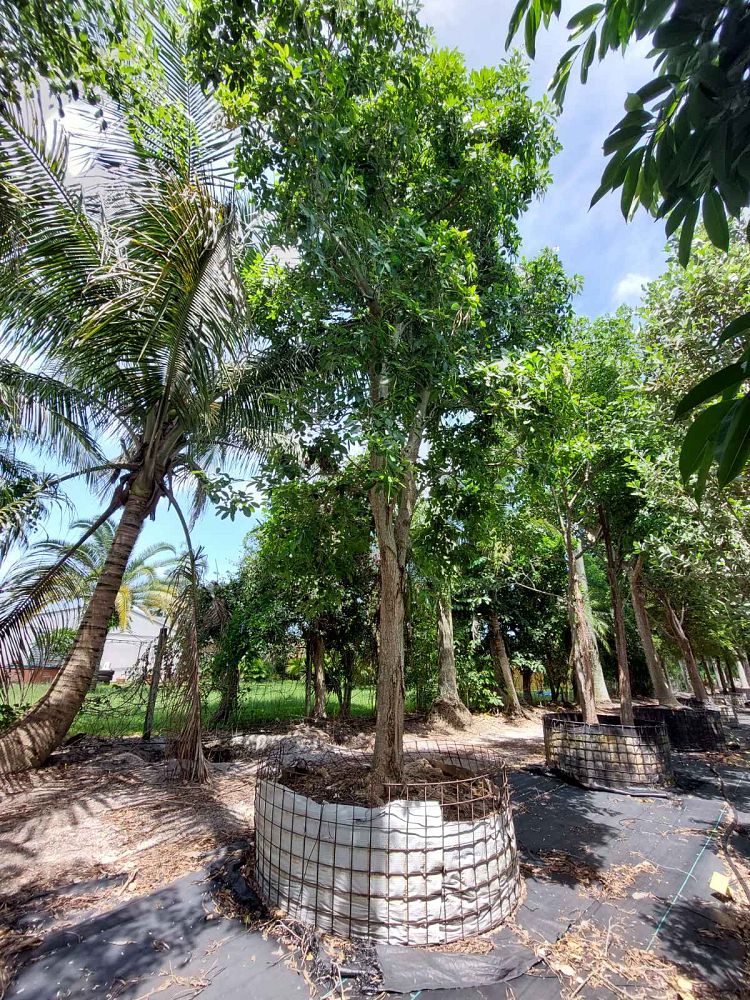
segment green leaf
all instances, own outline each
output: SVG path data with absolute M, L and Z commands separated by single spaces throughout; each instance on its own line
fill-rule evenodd
M 712 405 L 700 413 L 693 421 L 687 431 L 682 444 L 679 460 L 679 467 L 681 476 L 684 482 L 705 463 L 707 454 L 712 455 L 715 436 L 720 424 L 724 417 L 734 405 L 734 400 L 726 400 Z
M 535 56 L 535 50 L 536 36 L 539 25 L 539 10 L 535 3 L 532 3 L 525 20 L 525 44 L 527 52 L 532 60 Z
M 672 236 L 683 220 L 690 203 L 682 199 L 670 214 L 665 227 L 665 233 L 668 238 Z
M 624 106 L 627 111 L 638 111 L 643 110 L 643 101 L 638 93 L 629 93 L 624 103 Z
M 667 49 L 690 43 L 694 43 L 701 30 L 699 25 L 696 21 L 680 18 L 673 18 L 658 27 L 653 36 L 653 46 L 657 49 Z
M 739 475 L 746 464 L 750 450 L 750 392 L 739 401 L 735 401 L 733 413 L 723 444 L 722 453 L 717 472 L 717 480 L 720 486 L 725 486 Z
M 729 230 L 723 202 L 720 196 L 716 190 L 711 190 L 703 197 L 703 221 L 708 235 L 714 245 L 726 252 L 729 247 Z
M 728 390 L 733 389 L 740 385 L 747 377 L 746 365 L 742 362 L 736 362 L 706 377 L 690 390 L 679 402 L 675 411 L 675 418 L 679 418 L 702 403 Z
M 605 141 L 603 145 L 603 152 L 608 155 L 616 150 L 621 148 L 630 149 L 636 144 L 643 133 L 643 127 L 634 125 L 616 131 L 610 134 Z
M 640 166 L 644 151 L 641 147 L 631 159 L 629 163 L 628 171 L 622 186 L 621 199 L 621 210 L 624 217 L 627 220 L 629 216 L 634 197 L 636 193 L 640 172 Z
M 639 89 L 637 93 L 643 103 L 646 103 L 665 92 L 673 89 L 673 77 L 661 76 L 651 81 Z
M 750 328 L 750 313 L 746 313 L 741 315 L 724 327 L 719 339 L 720 344 L 735 338 Z
M 569 21 L 567 25 L 568 30 L 573 30 L 580 27 L 584 27 L 594 22 L 597 16 L 604 8 L 604 4 L 600 3 L 594 3 L 577 12 Z
M 685 215 L 680 234 L 678 249 L 678 258 L 682 266 L 686 267 L 690 257 L 693 235 L 698 216 L 698 202 L 692 202 L 689 205 Z
M 596 35 L 593 31 L 589 36 L 583 50 L 581 59 L 580 76 L 581 81 L 584 85 L 587 81 L 589 69 L 593 61 L 596 47 Z
M 509 48 L 517 32 L 524 14 L 528 7 L 530 0 L 518 0 L 510 19 L 508 31 L 505 43 L 505 49 Z

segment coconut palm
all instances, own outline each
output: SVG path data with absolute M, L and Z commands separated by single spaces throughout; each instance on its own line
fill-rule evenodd
M 0 262 L 0 318 L 14 347 L 33 370 L 42 370 L 75 392 L 89 392 L 96 401 L 89 409 L 89 430 L 102 440 L 120 442 L 117 456 L 107 462 L 107 499 L 102 513 L 67 552 L 68 558 L 116 514 L 120 516 L 69 657 L 48 691 L 23 719 L 0 735 L 0 774 L 40 765 L 63 738 L 82 703 L 101 656 L 109 622 L 144 521 L 166 500 L 177 510 L 189 543 L 188 520 L 176 498 L 177 488 L 198 484 L 214 463 L 246 458 L 262 445 L 274 416 L 273 398 L 280 384 L 278 364 L 258 350 L 247 327 L 245 294 L 238 276 L 238 261 L 248 249 L 252 228 L 231 188 L 219 181 L 229 156 L 226 136 L 217 136 L 215 107 L 185 82 L 179 47 L 165 34 L 162 44 L 168 127 L 160 131 L 159 115 L 138 124 L 134 143 L 131 108 L 128 131 L 111 125 L 97 165 L 106 175 L 96 189 L 68 176 L 68 135 L 56 128 L 51 135 L 37 106 L 6 110 L 0 121 L 0 185 L 15 227 L 11 250 Z M 15 601 L 0 619 L 0 643 L 7 654 L 18 648 L 57 566 Z M 288 373 L 292 363 L 286 356 L 280 363 Z

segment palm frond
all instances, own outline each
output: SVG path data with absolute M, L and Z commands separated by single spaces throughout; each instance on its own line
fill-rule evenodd
M 56 479 L 40 476 L 30 467 L 5 453 L 0 452 L 0 562 L 5 560 L 14 547 L 23 550 L 28 546 L 29 536 L 40 520 L 46 517 L 51 506 L 67 507 L 72 510 L 72 506 L 67 498 L 59 489 Z
M 50 627 L 48 612 L 54 605 L 71 599 L 71 561 L 94 533 L 124 502 L 118 493 L 109 506 L 98 519 L 94 520 L 78 539 L 66 547 L 58 558 L 35 565 L 24 562 L 24 566 L 12 568 L 0 585 L 0 603 L 3 609 L 0 619 L 0 672 L 7 671 L 12 665 L 23 664 L 37 641 L 41 632 Z M 40 618 L 41 611 L 46 611 L 44 619 Z
M 46 374 L 27 371 L 19 365 L 5 359 L 0 359 L 0 433 L 8 440 L 32 444 L 43 451 L 75 465 L 90 464 L 92 458 L 103 463 L 105 456 L 89 429 L 105 426 L 106 418 L 96 397 L 89 391 L 82 391 Z
M 69 146 L 67 135 L 56 121 L 49 130 L 40 99 L 21 106 L 4 105 L 0 111 L 0 179 L 4 192 L 4 211 L 13 216 L 14 236 L 0 260 L 0 314 L 9 321 L 8 335 L 29 355 L 38 357 L 71 335 L 82 310 L 91 298 L 90 278 L 101 266 L 103 249 L 96 229 L 87 215 L 79 187 L 72 186 L 66 176 Z

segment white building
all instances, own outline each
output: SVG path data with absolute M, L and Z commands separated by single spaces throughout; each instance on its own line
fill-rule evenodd
M 162 623 L 160 619 L 150 617 L 134 607 L 131 613 L 129 626 L 125 630 L 111 629 L 106 640 L 99 670 L 114 670 L 113 681 L 123 680 L 127 678 L 140 657 L 155 646 Z

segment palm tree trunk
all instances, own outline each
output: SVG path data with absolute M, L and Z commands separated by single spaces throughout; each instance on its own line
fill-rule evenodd
M 151 498 L 152 490 L 136 481 L 131 488 L 102 571 L 81 622 L 75 644 L 58 675 L 42 699 L 20 720 L 0 736 L 0 774 L 8 774 L 40 766 L 63 740 L 82 704 L 100 662 L 115 602 L 127 564 L 135 546 L 145 519 L 152 506 Z
M 614 632 L 620 694 L 620 711 L 622 724 L 628 726 L 634 725 L 634 719 L 624 617 L 623 612 L 623 603 L 619 585 L 618 570 L 608 516 L 602 504 L 599 510 L 600 521 L 605 548 L 607 572 L 614 618 Z
M 495 679 L 499 689 L 504 689 L 507 696 L 506 711 L 509 717 L 521 715 L 522 711 L 515 685 L 497 612 L 492 608 L 488 615 L 490 651 L 495 675 Z
M 646 607 L 642 581 L 642 559 L 639 555 L 628 571 L 630 586 L 631 600 L 638 632 L 656 699 L 660 706 L 675 708 L 680 707 L 668 677 L 656 653 L 650 621 Z
M 438 672 L 438 694 L 430 713 L 438 716 L 454 727 L 464 729 L 471 725 L 471 714 L 461 699 L 458 691 L 456 670 L 451 597 L 449 593 L 441 593 L 437 600 Z

